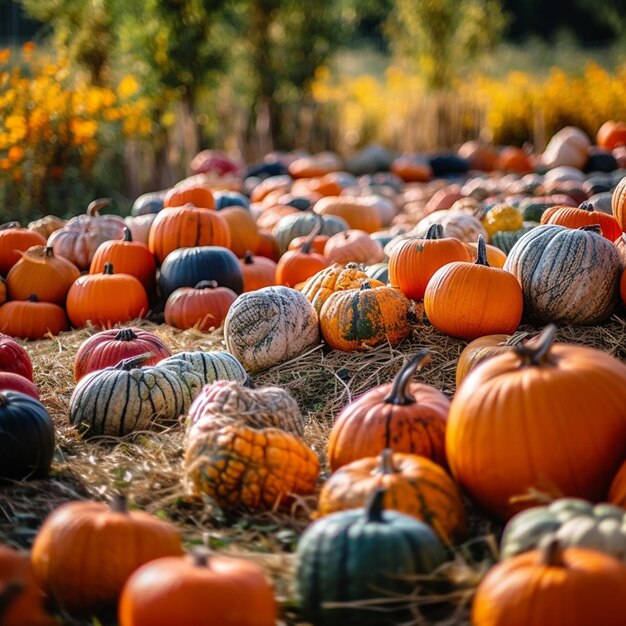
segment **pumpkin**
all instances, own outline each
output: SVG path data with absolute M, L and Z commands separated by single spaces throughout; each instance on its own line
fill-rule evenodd
M 584 500 L 573 498 L 560 498 L 545 506 L 538 506 L 519 513 L 509 520 L 503 532 L 500 545 L 500 558 L 507 559 L 537 548 L 545 536 L 553 533 L 560 542 L 563 547 L 570 547 L 586 548 L 599 551 L 614 557 L 622 562 L 626 562 L 626 512 L 623 508 L 604 503 L 595 505 Z
M 321 270 L 307 280 L 300 290 L 303 295 L 312 303 L 314 308 L 318 314 L 324 303 L 333 292 L 349 289 L 359 288 L 364 282 L 369 280 L 371 286 L 382 286 L 383 283 L 374 279 L 370 280 L 367 274 L 359 268 L 356 263 L 348 263 L 345 267 L 337 263 L 335 263 L 330 266 Z
M 314 491 L 319 471 L 319 462 L 316 455 L 297 435 L 273 426 L 267 426 L 256 421 L 254 414 L 242 413 L 240 417 L 216 416 L 209 413 L 196 420 L 188 431 L 185 444 L 185 473 L 192 483 L 195 494 L 206 494 L 222 508 L 241 507 L 252 509 L 268 509 L 289 504 L 295 495 L 310 495 Z M 222 381 L 213 384 L 224 386 Z
M 386 383 L 375 387 L 344 407 L 336 419 L 329 437 L 327 451 L 328 460 L 332 471 L 364 457 L 375 457 L 382 449 L 391 448 L 394 452 L 419 455 L 427 458 L 442 466 L 447 467 L 445 448 L 445 433 L 450 401 L 443 393 L 431 386 L 411 381 L 416 371 L 427 363 L 428 350 L 421 350 L 399 370 L 392 383 Z
M 262 569 L 251 561 L 220 555 L 214 555 L 197 548 L 190 557 L 167 557 L 154 560 L 135 571 L 125 584 L 121 594 L 118 613 L 120 626 L 197 626 L 200 622 L 204 626 L 275 626 L 277 614 L 273 590 Z
M 111 203 L 112 199 L 99 199 L 94 201 L 88 206 L 86 214 L 77 216 L 70 219 L 63 228 L 52 233 L 48 239 L 47 245 L 53 247 L 55 255 L 67 258 L 71 261 L 82 271 L 88 270 L 95 252 L 101 243 L 112 239 L 116 240 L 123 238 L 125 223 L 122 217 L 111 215 L 100 215 L 99 211 Z
M 208 186 L 198 182 L 188 181 L 190 182 L 182 181 L 167 191 L 163 199 L 163 204 L 164 208 L 180 207 L 189 204 L 206 209 L 215 209 L 214 195 Z
M 58 507 L 45 519 L 36 536 L 32 548 L 31 558 L 36 578 L 46 592 L 53 596 L 62 609 L 82 614 L 115 605 L 126 579 L 141 565 L 160 557 L 181 555 L 182 551 L 178 532 L 173 525 L 141 511 L 129 511 L 124 498 L 116 496 L 108 507 L 105 503 L 86 500 L 66 503 Z M 85 553 L 86 545 L 90 550 Z
M 626 608 L 626 595 L 622 592 L 626 586 L 626 567 L 607 555 L 581 548 L 563 549 L 557 539 L 549 538 L 541 548 L 518 556 L 494 566 L 480 583 L 476 592 L 472 607 L 472 625 L 477 626 L 541 626 L 558 623 L 570 626 L 587 626 L 591 623 L 606 626 L 620 626 Z
M 415 300 L 422 300 L 426 287 L 434 272 L 443 266 L 454 261 L 471 261 L 473 257 L 462 242 L 454 238 L 444 236 L 444 230 L 442 224 L 431 224 L 424 238 L 411 237 L 402 241 L 394 247 L 389 259 L 389 280 L 391 284 L 399 288 L 406 297 Z
M 533 504 L 532 497 L 525 497 L 529 489 L 597 502 L 605 498 L 611 481 L 626 456 L 626 419 L 622 410 L 626 399 L 626 365 L 604 352 L 583 346 L 553 343 L 556 327 L 551 324 L 538 336 L 486 361 L 469 373 L 457 390 L 451 405 L 446 432 L 446 453 L 453 476 L 481 507 L 496 518 L 507 518 L 516 512 Z M 593 416 L 593 446 L 590 441 L 589 415 Z
M 480 140 L 469 140 L 462 144 L 457 151 L 458 156 L 468 160 L 472 170 L 491 171 L 495 169 L 495 165 L 498 157 L 493 145 L 484 142 Z
M 394 159 L 390 167 L 390 171 L 397 175 L 405 182 L 427 182 L 432 178 L 433 174 L 432 169 L 427 160 L 405 155 Z
M 450 263 L 437 270 L 429 281 L 424 294 L 424 310 L 431 324 L 439 331 L 452 336 L 467 339 L 474 339 L 483 335 L 501 333 L 510 334 L 517 329 L 521 320 L 523 307 L 523 297 L 520 285 L 514 276 L 503 269 L 489 267 L 487 260 L 484 240 L 480 236 L 478 246 L 477 261 L 473 264 L 461 261 Z
M 153 356 L 144 360 L 143 365 L 154 365 L 171 354 L 170 350 L 160 337 L 152 333 L 137 327 L 130 328 L 116 328 L 95 333 L 85 340 L 80 346 L 74 358 L 73 370 L 74 374 L 74 381 L 77 382 L 87 374 L 113 366 L 125 359 L 151 352 Z
M 510 342 L 513 336 L 505 334 L 493 334 L 479 337 L 470 342 L 463 350 L 459 356 L 456 369 L 456 386 L 458 387 L 462 381 L 469 373 L 472 369 L 485 360 L 499 354 L 513 349 L 514 342 Z
M 175 290 L 167 299 L 164 312 L 165 322 L 171 326 L 181 329 L 194 328 L 201 331 L 208 331 L 219 327 L 224 320 L 232 303 L 236 300 L 237 294 L 227 287 L 220 287 L 216 281 L 201 281 L 194 287 L 181 287 Z
M 469 213 L 462 211 L 437 210 L 421 220 L 407 235 L 414 237 L 424 238 L 432 224 L 441 224 L 444 229 L 444 237 L 450 237 L 455 238 L 465 243 L 477 241 L 481 234 L 487 242 L 488 236 L 487 232 L 479 220 Z M 390 250 L 389 255 L 393 248 L 393 241 L 388 247 Z
M 563 206 L 554 208 L 554 210 L 550 211 L 549 216 L 545 221 L 542 218 L 542 224 L 555 224 L 565 226 L 569 228 L 575 229 L 596 224 L 600 226 L 602 236 L 613 242 L 623 233 L 620 226 L 613 216 L 600 211 L 596 211 L 591 203 L 587 202 L 583 202 L 579 207 L 569 207 Z
M 33 369 L 31 360 L 26 349 L 13 338 L 5 334 L 0 333 L 0 371 L 14 372 L 26 378 L 32 382 L 33 380 Z
M 365 272 L 367 276 L 374 280 L 379 281 L 384 285 L 389 283 L 389 268 L 388 263 L 378 263 L 373 265 L 372 265 L 365 268 Z
M 521 212 L 515 207 L 505 203 L 501 203 L 488 210 L 481 222 L 490 238 L 497 232 L 502 231 L 516 231 L 523 227 L 523 220 Z
M 388 448 L 378 457 L 368 457 L 356 460 L 340 468 L 324 483 L 319 498 L 318 515 L 327 515 L 337 511 L 363 507 L 375 490 L 381 487 L 385 489 L 384 505 L 386 510 L 394 510 L 413 516 L 429 525 L 446 544 L 454 543 L 463 538 L 466 527 L 464 507 L 459 489 L 443 468 L 427 458 L 411 454 L 394 453 Z
M 325 341 L 330 348 L 349 352 L 354 351 L 363 351 L 387 342 L 394 347 L 412 332 L 409 318 L 411 303 L 400 291 L 386 286 L 373 287 L 369 281 L 364 281 L 359 288 L 336 291 L 324 302 L 319 314 L 320 330 Z
M 55 445 L 54 430 L 52 420 L 45 407 L 36 399 L 18 391 L 0 391 L 0 479 L 22 480 L 28 478 L 39 478 L 46 477 L 51 466 Z
M 143 286 L 135 276 L 120 273 L 116 275 L 112 263 L 106 263 L 102 274 L 95 274 L 83 275 L 74 282 L 67 295 L 66 306 L 68 316 L 73 326 L 79 328 L 86 326 L 88 322 L 98 326 L 109 328 L 116 324 L 143 317 L 148 313 L 149 308 L 148 297 Z
M 288 168 L 289 174 L 294 178 L 304 178 L 321 177 L 331 172 L 338 171 L 342 168 L 342 160 L 335 152 L 325 151 L 316 154 L 298 157 L 289 163 Z
M 47 215 L 34 221 L 29 222 L 27 228 L 43 236 L 46 241 L 52 233 L 64 227 L 67 221 L 57 216 L 51 215 Z
M 135 431 L 148 429 L 155 424 L 173 421 L 186 412 L 202 383 L 200 376 L 194 372 L 190 364 L 183 368 L 171 364 L 162 367 L 158 365 L 140 367 L 153 353 L 125 359 L 116 365 L 92 372 L 81 378 L 74 389 L 70 399 L 69 420 L 84 436 L 104 435 L 111 436 L 122 436 Z
M 135 199 L 131 208 L 131 216 L 139 216 L 152 214 L 154 215 L 163 209 L 164 199 L 169 189 L 162 190 L 145 193 L 139 196 Z
M 360 197 L 342 196 L 326 196 L 317 201 L 313 208 L 314 212 L 320 215 L 332 215 L 344 219 L 350 229 L 354 229 L 364 231 L 369 234 L 380 230 L 383 225 L 383 221 L 376 205 Z
M 626 460 L 621 466 L 619 470 L 616 474 L 611 483 L 608 496 L 608 501 L 611 503 L 626 509 Z
M 21 301 L 16 300 L 8 302 L 0 306 L 0 332 L 15 337 L 34 340 L 43 338 L 47 335 L 57 335 L 61 332 L 69 329 L 67 317 L 63 308 L 57 304 L 45 302 L 40 302 L 34 293 L 27 300 Z
M 289 392 L 279 387 L 265 387 L 258 389 L 247 389 L 241 382 L 233 380 L 214 380 L 209 384 L 205 385 L 190 407 L 187 417 L 187 432 L 197 423 L 208 418 L 216 420 L 229 419 L 240 420 L 253 427 L 276 427 L 300 436 L 304 435 L 304 419 L 296 402 Z
M 45 241 L 44 237 L 36 232 L 20 226 L 19 222 L 10 222 L 0 226 L 0 274 L 6 276 L 9 271 L 21 258 L 21 254 L 33 246 L 44 245 Z
M 559 225 L 541 225 L 521 237 L 509 253 L 504 269 L 514 275 L 522 286 L 525 318 L 532 324 L 546 323 L 586 325 L 600 323 L 611 315 L 619 299 L 619 284 L 621 272 L 621 261 L 615 245 L 604 238 L 592 227 L 573 230 Z
M 533 223 L 524 223 L 521 229 L 514 231 L 497 231 L 491 238 L 491 244 L 495 247 L 499 249 L 507 255 L 511 250 L 517 241 L 523 237 L 528 232 L 534 229 L 537 225 Z
M 232 235 L 231 228 L 221 213 L 204 208 L 200 208 L 192 204 L 186 204 L 179 207 L 165 210 L 158 213 L 151 226 L 148 241 L 148 249 L 154 256 L 160 266 L 169 253 L 180 248 L 186 248 L 194 246 L 217 246 L 230 247 Z
M 0 371 L 0 391 L 16 391 L 38 400 L 40 399 L 38 388 L 33 382 L 22 376 L 13 372 Z
M 269 232 L 259 231 L 259 242 L 254 252 L 258 256 L 270 259 L 275 262 L 279 259 L 280 254 L 278 249 L 278 245 L 274 236 Z
M 6 280 L 2 277 L 0 277 L 0 305 L 4 304 L 7 300 L 7 291 Z
M 123 239 L 119 240 L 110 240 L 101 244 L 96 251 L 92 260 L 89 271 L 90 274 L 103 274 L 106 263 L 111 263 L 118 273 L 128 274 L 138 279 L 148 294 L 154 293 L 156 285 L 156 266 L 154 256 L 145 244 L 137 241 L 133 241 L 130 229 L 125 227 Z
M 24 252 L 19 261 L 12 267 L 7 276 L 7 288 L 10 300 L 27 300 L 31 294 L 36 294 L 40 302 L 50 302 L 64 306 L 67 294 L 71 286 L 80 275 L 80 271 L 71 261 L 55 255 L 52 247 L 46 246 L 33 246 Z
M 224 324 L 224 334 L 227 350 L 239 360 L 247 371 L 255 372 L 283 362 L 299 355 L 319 342 L 319 329 L 317 313 L 305 296 L 292 288 L 281 286 L 272 286 L 243 294 L 234 302 L 229 311 Z
M 220 211 L 218 215 L 222 216 L 228 225 L 231 235 L 231 239 L 230 243 L 227 247 L 231 249 L 238 258 L 243 257 L 248 250 L 256 250 L 259 244 L 259 233 L 255 222 L 249 210 L 238 206 L 231 206 Z
M 215 190 L 214 193 L 215 208 L 217 211 L 233 206 L 241 206 L 247 209 L 250 207 L 250 199 L 245 195 L 237 191 L 230 190 Z
M 280 192 L 280 195 L 287 193 L 293 182 L 293 178 L 285 173 L 280 173 L 282 174 L 271 175 L 261 180 L 255 185 L 250 194 L 250 198 L 252 202 L 260 202 L 264 200 L 266 196 L 273 192 Z
M 363 230 L 351 229 L 334 235 L 329 238 L 324 249 L 324 255 L 330 262 L 346 264 L 350 262 L 361 263 L 368 265 L 383 261 L 385 257 L 382 246 Z
M 617 147 L 626 145 L 626 125 L 623 121 L 608 120 L 600 126 L 597 132 L 596 139 L 596 144 L 601 147 L 611 151 Z
M 280 254 L 283 254 L 288 248 L 290 242 L 295 238 L 299 236 L 308 235 L 312 229 L 318 222 L 319 218 L 315 213 L 308 211 L 300 211 L 300 212 L 284 216 L 275 225 L 272 232 L 276 240 Z M 349 226 L 344 219 L 333 215 L 322 215 L 322 228 L 319 234 L 331 236 L 339 232 L 348 230 Z
M 275 285 L 276 262 L 269 258 L 262 256 L 254 256 L 252 252 L 247 251 L 243 259 L 239 259 L 243 276 L 243 292 L 247 292 L 269 286 Z
M 524 150 L 515 146 L 505 146 L 499 153 L 494 164 L 494 169 L 506 172 L 514 172 L 520 174 L 526 174 L 533 171 L 533 166 L 529 154 Z
M 178 287 L 192 287 L 204 280 L 215 280 L 220 286 L 229 288 L 239 295 L 243 290 L 243 274 L 237 258 L 232 251 L 220 246 L 196 246 L 198 247 L 183 248 L 175 250 L 168 255 L 160 269 L 159 284 L 162 297 L 166 300 Z
M 552 169 L 561 166 L 567 166 L 582 170 L 588 159 L 588 151 L 591 146 L 591 142 L 585 132 L 578 128 L 571 126 L 567 126 L 556 133 L 550 140 L 541 157 L 541 161 L 547 168 Z
M 325 246 L 329 238 L 329 235 L 316 235 L 311 242 L 311 251 L 323 255 Z M 309 236 L 301 236 L 297 237 L 289 242 L 288 251 L 295 251 L 300 249 L 306 242 Z
M 321 626 L 390 626 L 401 623 L 409 623 L 412 618 L 411 595 L 415 590 L 415 577 L 429 574 L 445 562 L 446 556 L 443 546 L 429 526 L 410 516 L 398 512 L 383 509 L 384 489 L 378 489 L 373 495 L 367 507 L 334 513 L 316 521 L 306 529 L 299 540 L 296 555 L 296 581 L 302 616 L 308 622 Z
M 501 269 L 503 268 L 506 261 L 507 255 L 503 250 L 491 244 L 485 244 L 485 249 L 487 261 L 489 266 Z M 478 242 L 471 242 L 465 244 L 469 252 L 472 259 L 476 258 L 478 254 Z
M 248 383 L 248 375 L 239 361 L 232 355 L 225 351 L 213 351 L 209 352 L 199 351 L 188 352 L 188 351 L 177 353 L 171 357 L 172 360 L 183 361 L 187 362 L 191 367 L 193 371 L 199 375 L 203 382 L 203 385 L 208 385 L 218 380 L 230 380 L 244 383 Z M 165 366 L 170 359 L 168 356 L 161 364 Z
M 44 596 L 35 579 L 32 565 L 28 556 L 7 546 L 0 545 L 0 625 L 5 626 L 56 626 L 57 622 L 44 611 Z
M 148 246 L 149 234 L 152 224 L 156 217 L 156 213 L 150 213 L 144 215 L 124 217 L 125 225 L 130 231 L 132 240 Z
M 626 231 L 626 176 L 618 182 L 613 191 L 611 206 L 612 214 L 618 223 L 622 231 Z

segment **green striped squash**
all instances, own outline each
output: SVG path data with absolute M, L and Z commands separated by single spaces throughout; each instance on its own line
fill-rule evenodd
M 244 384 L 247 380 L 248 376 L 245 370 L 239 361 L 231 354 L 225 351 L 184 351 L 176 354 L 161 361 L 160 365 L 167 365 L 168 361 L 181 360 L 189 364 L 194 371 L 202 378 L 204 385 L 212 383 L 217 380 L 223 380 L 236 381 Z
M 611 315 L 619 299 L 619 284 L 621 272 L 621 260 L 615 245 L 596 232 L 590 227 L 574 229 L 556 225 L 540 225 L 524 235 L 511 250 L 503 268 L 514 274 L 521 284 L 524 298 L 524 316 L 530 323 L 537 324 L 545 323 L 586 325 L 600 323 Z
M 521 229 L 514 231 L 499 231 L 493 234 L 489 241 L 493 245 L 508 254 L 520 238 L 535 227 L 535 224 L 525 223 Z

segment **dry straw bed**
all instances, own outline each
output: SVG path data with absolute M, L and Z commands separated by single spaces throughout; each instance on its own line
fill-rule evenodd
M 296 500 L 289 511 L 258 513 L 223 511 L 192 495 L 182 476 L 183 434 L 182 426 L 136 433 L 122 439 L 104 438 L 81 440 L 68 418 L 69 401 L 73 388 L 73 359 L 81 343 L 97 330 L 91 328 L 25 344 L 33 363 L 35 380 L 43 403 L 53 417 L 56 429 L 57 447 L 51 479 L 8 484 L 0 487 L 0 542 L 28 549 L 43 518 L 62 502 L 85 498 L 106 499 L 118 491 L 127 495 L 131 505 L 175 522 L 187 544 L 203 543 L 214 549 L 239 554 L 260 562 L 274 579 L 286 624 L 297 624 L 290 608 L 293 601 L 293 550 L 316 505 L 315 496 Z M 256 386 L 277 385 L 290 390 L 307 419 L 306 439 L 323 461 L 320 482 L 328 476 L 325 455 L 326 443 L 334 418 L 348 402 L 378 384 L 390 381 L 408 357 L 423 348 L 430 348 L 432 363 L 415 376 L 450 395 L 454 394 L 456 361 L 466 343 L 443 335 L 429 326 L 420 326 L 397 349 L 387 345 L 362 353 L 343 353 L 318 346 L 299 357 L 255 376 Z M 462 624 L 467 623 L 472 590 L 496 552 L 495 538 L 499 530 L 470 509 L 471 540 L 441 574 L 455 582 L 454 591 L 438 596 L 417 591 L 412 601 L 415 607 L 415 623 Z M 558 340 L 593 346 L 626 361 L 626 322 L 622 314 L 597 327 L 564 327 L 558 331 Z M 140 320 L 135 324 L 160 336 L 174 353 L 184 350 L 224 350 L 222 331 L 207 334 L 192 330 L 184 331 Z M 537 332 L 526 325 L 519 330 L 520 338 Z M 107 626 L 115 626 L 114 617 L 100 622 Z M 91 624 L 91 621 L 77 622 L 68 619 L 67 624 Z M 428 608 L 434 603 L 445 610 Z

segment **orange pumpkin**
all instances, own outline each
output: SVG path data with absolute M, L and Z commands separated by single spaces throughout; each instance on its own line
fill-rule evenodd
M 574 229 L 595 224 L 599 225 L 603 236 L 613 242 L 622 235 L 622 229 L 614 217 L 603 212 L 599 211 L 595 211 L 593 205 L 587 202 L 583 202 L 579 207 L 560 207 L 551 211 L 545 221 L 542 214 L 542 224 L 555 224 L 564 226 Z
M 376 205 L 360 197 L 344 196 L 327 196 L 316 202 L 313 208 L 314 212 L 320 215 L 333 215 L 344 219 L 351 229 L 361 230 L 370 233 L 376 232 L 382 228 L 383 222 L 379 210 Z
M 254 250 L 258 247 L 260 238 L 258 230 L 254 220 L 250 213 L 247 209 L 236 206 L 232 206 L 219 211 L 219 215 L 224 218 L 229 228 L 231 235 L 231 239 L 230 243 L 227 247 L 231 249 L 238 258 L 243 257 L 248 250 Z
M 612 201 L 611 206 L 612 210 L 612 214 L 618 223 L 622 231 L 626 231 L 626 177 L 624 177 L 618 183 L 612 193 Z
M 190 204 L 206 209 L 215 209 L 214 195 L 209 187 L 198 182 L 185 182 L 183 181 L 169 190 L 165 195 L 163 207 L 178 207 Z
M 36 232 L 20 226 L 19 222 L 10 222 L 0 226 L 0 272 L 4 277 L 9 271 L 21 258 L 21 254 L 33 246 L 44 245 L 46 242 L 43 236 Z
M 249 561 L 221 555 L 212 555 L 197 549 L 190 558 L 174 557 L 158 559 L 141 567 L 129 578 L 122 592 L 119 605 L 119 622 L 120 626 L 223 626 L 275 626 L 277 614 L 273 590 L 260 567 Z
M 253 291 L 268 286 L 275 285 L 276 262 L 268 258 L 261 256 L 254 256 L 249 250 L 245 255 L 244 259 L 239 260 L 242 269 L 243 277 L 243 292 Z
M 270 232 L 259 231 L 259 240 L 257 246 L 254 252 L 257 255 L 262 257 L 271 259 L 272 261 L 277 262 L 280 256 L 280 253 L 278 248 L 278 244 L 275 237 Z
M 523 149 L 512 146 L 506 146 L 499 153 L 494 165 L 494 169 L 508 172 L 512 172 L 522 174 L 526 174 L 533 171 L 533 167 L 528 154 Z
M 417 518 L 431 526 L 443 541 L 450 544 L 462 539 L 466 530 L 466 518 L 460 490 L 443 468 L 427 458 L 413 454 L 393 453 L 391 449 L 385 449 L 379 457 L 368 457 L 356 460 L 340 468 L 324 483 L 319 498 L 318 515 L 326 515 L 346 509 L 363 508 L 377 489 L 385 489 L 384 510 L 395 510 Z
M 329 235 L 320 235 L 316 235 L 311 243 L 311 251 L 319 254 L 324 255 L 325 248 L 326 244 L 329 239 Z M 288 250 L 299 250 L 308 239 L 308 235 L 302 235 L 304 236 L 299 236 L 290 241 L 288 246 Z
M 456 370 L 456 386 L 458 387 L 462 381 L 474 367 L 488 358 L 513 349 L 513 344 L 508 343 L 512 336 L 504 334 L 495 334 L 493 335 L 486 335 L 478 338 L 469 343 L 463 350 L 458 358 Z
M 607 120 L 598 130 L 596 137 L 596 141 L 597 145 L 611 151 L 617 147 L 626 145 L 626 124 L 621 121 Z
M 288 172 L 294 178 L 305 178 L 320 177 L 334 171 L 339 171 L 342 167 L 342 160 L 335 152 L 325 151 L 314 155 L 303 156 L 295 159 L 288 165 Z
M 449 263 L 437 270 L 428 283 L 424 296 L 424 310 L 431 324 L 439 331 L 455 337 L 466 339 L 474 339 L 483 335 L 499 333 L 509 334 L 514 332 L 520 324 L 523 308 L 523 296 L 521 287 L 514 275 L 502 269 L 493 268 L 487 263 L 484 239 L 480 236 L 476 263 L 458 262 Z
M 367 265 L 371 265 L 383 261 L 385 257 L 382 246 L 365 231 L 356 229 L 349 229 L 349 230 L 338 233 L 330 237 L 325 245 L 323 255 L 332 263 L 337 263 L 346 264 L 352 262 Z
M 39 302 L 35 294 L 23 301 L 19 300 L 10 301 L 0 306 L 0 332 L 15 337 L 34 340 L 40 339 L 49 334 L 58 336 L 59 332 L 70 329 L 64 309 L 59 305 L 48 302 Z
M 507 258 L 507 254 L 502 250 L 494 245 L 486 243 L 485 246 L 487 261 L 489 266 L 500 269 L 503 268 Z M 471 258 L 476 259 L 478 252 L 478 242 L 464 242 L 469 251 Z
M 393 382 L 377 386 L 346 406 L 337 417 L 330 434 L 327 451 L 330 466 L 333 471 L 357 459 L 376 456 L 384 448 L 391 448 L 395 451 L 427 457 L 439 465 L 446 466 L 445 443 L 445 431 L 450 402 L 443 393 L 431 386 L 411 381 L 415 371 L 427 363 L 428 351 L 423 349 L 404 365 L 396 376 Z
M 405 182 L 425 182 L 431 180 L 433 173 L 432 169 L 426 160 L 410 156 L 402 156 L 395 159 L 391 164 L 390 171 L 397 175 Z

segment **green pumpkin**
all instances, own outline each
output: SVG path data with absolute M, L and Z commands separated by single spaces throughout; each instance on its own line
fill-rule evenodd
M 541 221 L 541 217 L 547 208 L 554 206 L 554 203 L 541 201 L 534 198 L 530 198 L 523 200 L 520 204 L 520 208 L 524 221 L 539 223 Z
M 388 263 L 379 263 L 369 266 L 365 268 L 365 272 L 368 277 L 378 280 L 385 284 L 389 284 L 389 279 L 388 272 L 389 270 Z
M 582 547 L 600 551 L 626 562 L 626 510 L 607 503 L 594 505 L 582 499 L 570 498 L 560 498 L 547 506 L 533 507 L 514 516 L 505 527 L 500 544 L 500 559 L 507 559 L 521 553 L 537 548 L 544 536 L 554 534 L 564 547 Z
M 525 234 L 534 228 L 537 225 L 529 223 L 524 223 L 523 227 L 515 231 L 498 231 L 493 234 L 490 239 L 489 242 L 503 251 L 508 254 L 518 240 Z
M 417 575 L 429 574 L 446 561 L 446 552 L 440 541 L 430 527 L 414 518 L 395 511 L 383 511 L 384 490 L 377 490 L 366 509 L 354 509 L 331 514 L 314 522 L 302 535 L 296 553 L 296 574 L 302 617 L 316 626 L 390 626 L 411 620 L 411 611 L 405 602 L 389 603 L 389 597 L 406 596 L 415 590 L 415 582 L 406 579 Z M 374 601 L 366 607 L 324 607 L 325 603 L 350 603 L 363 601 Z M 377 606 L 376 599 L 383 601 Z

